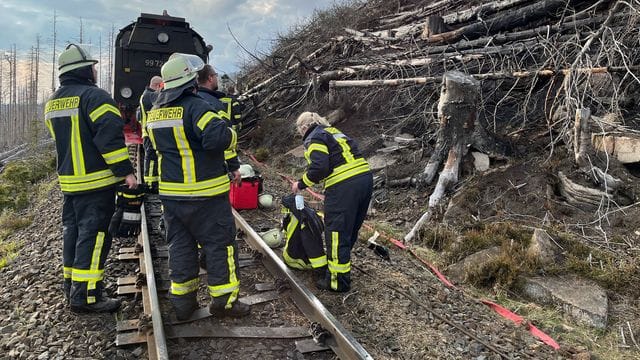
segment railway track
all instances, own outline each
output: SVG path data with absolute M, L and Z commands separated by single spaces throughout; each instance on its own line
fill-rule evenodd
M 373 359 L 344 326 L 332 315 L 306 286 L 261 239 L 259 235 L 247 221 L 237 211 L 233 212 L 239 236 L 241 285 L 241 300 L 252 304 L 252 315 L 246 319 L 217 319 L 210 315 L 206 306 L 197 310 L 189 320 L 179 323 L 172 316 L 166 293 L 169 287 L 166 245 L 160 229 L 160 203 L 156 196 L 148 196 L 142 209 L 142 231 L 133 247 L 120 247 L 118 257 L 121 261 L 137 261 L 139 270 L 136 275 L 121 277 L 118 281 L 118 295 L 133 294 L 141 303 L 137 308 L 143 313 L 136 318 L 124 319 L 117 322 L 116 346 L 126 346 L 136 344 L 146 344 L 148 359 L 168 359 L 195 356 L 187 353 L 189 348 L 200 349 L 207 347 L 225 352 L 225 339 L 242 340 L 244 345 L 235 347 L 236 356 L 252 358 L 267 344 L 266 358 L 296 358 L 296 352 L 303 354 L 305 359 L 369 359 Z M 206 286 L 202 286 L 199 296 L 201 306 L 207 304 Z M 237 354 L 241 347 L 247 348 L 249 353 L 242 355 Z M 124 311 L 130 316 L 136 312 Z M 201 275 L 207 274 L 201 269 Z

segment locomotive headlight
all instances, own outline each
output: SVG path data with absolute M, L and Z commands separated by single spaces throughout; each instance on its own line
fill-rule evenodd
M 122 97 L 127 99 L 131 97 L 132 95 L 132 89 L 129 87 L 125 86 L 120 89 L 120 94 Z
M 157 38 L 158 41 L 163 44 L 167 43 L 169 41 L 169 37 L 167 33 L 163 32 L 159 32 L 161 33 L 158 33 Z

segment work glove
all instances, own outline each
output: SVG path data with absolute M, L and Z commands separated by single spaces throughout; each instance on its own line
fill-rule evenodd
M 120 237 L 129 237 L 136 236 L 140 233 L 141 215 L 140 208 L 143 202 L 144 192 L 144 188 L 140 187 L 136 189 L 130 189 L 125 185 L 121 185 L 117 187 L 116 198 L 116 210 L 111 220 L 109 227 L 109 231 L 113 236 Z

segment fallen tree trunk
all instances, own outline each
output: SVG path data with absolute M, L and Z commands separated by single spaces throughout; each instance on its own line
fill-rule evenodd
M 405 237 L 405 242 L 411 242 L 423 224 L 429 220 L 439 204 L 446 191 L 458 182 L 459 166 L 462 159 L 468 149 L 467 145 L 472 137 L 476 123 L 480 84 L 474 78 L 457 71 L 444 73 L 440 99 L 438 106 L 438 114 L 440 125 L 436 147 L 421 177 L 433 179 L 446 151 L 448 156 L 435 188 L 429 199 L 428 209 Z
M 477 74 L 469 74 L 477 80 L 485 80 L 509 78 L 525 78 L 534 76 L 545 77 L 560 75 L 566 75 L 571 72 L 575 73 L 590 74 L 601 74 L 619 72 L 637 71 L 640 70 L 640 65 L 636 65 L 625 67 L 602 67 L 588 68 L 566 69 L 555 70 L 551 69 L 511 72 L 504 72 Z M 423 84 L 433 84 L 442 82 L 442 77 L 424 77 L 397 79 L 381 79 L 359 80 L 336 80 L 330 81 L 330 88 L 353 87 L 397 86 L 400 85 L 412 84 L 416 85 Z
M 566 0 L 544 0 L 510 11 L 505 14 L 499 14 L 491 19 L 471 24 L 455 30 L 433 36 L 427 39 L 429 43 L 454 42 L 463 37 L 470 39 L 478 37 L 487 34 L 496 33 L 500 31 L 512 29 L 519 26 L 525 25 L 536 19 L 547 16 L 568 3 Z
M 472 8 L 459 12 L 443 16 L 444 23 L 451 24 L 472 20 L 481 14 L 486 15 L 498 12 L 524 3 L 531 2 L 531 0 L 499 0 L 472 7 Z

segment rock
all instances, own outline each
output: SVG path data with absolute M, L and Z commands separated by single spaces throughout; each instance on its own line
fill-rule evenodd
M 457 282 L 462 282 L 466 281 L 468 273 L 474 269 L 480 268 L 488 261 L 500 255 L 501 249 L 498 245 L 490 248 L 482 250 L 467 257 L 459 262 L 449 266 L 447 269 L 448 276 L 453 280 Z
M 340 122 L 344 120 L 346 118 L 346 114 L 344 110 L 340 109 L 336 109 L 327 114 L 325 117 L 327 120 L 331 125 L 335 125 Z
M 490 159 L 488 155 L 483 153 L 477 152 L 472 152 L 471 155 L 473 156 L 474 160 L 474 166 L 476 170 L 482 172 L 487 171 L 490 167 Z
M 45 352 L 41 354 L 37 357 L 38 360 L 42 360 L 49 359 L 49 355 L 50 356 L 48 351 Z
M 601 329 L 606 328 L 608 315 L 608 299 L 604 290 L 594 282 L 572 275 L 567 276 L 551 277 L 541 277 L 525 278 L 523 288 L 524 294 L 533 300 L 540 303 L 557 305 L 561 306 L 564 312 L 575 319 L 579 322 Z
M 292 165 L 292 166 L 301 168 L 305 166 L 306 166 L 306 161 L 304 158 L 304 147 L 305 146 L 301 145 L 292 149 L 286 153 L 285 154 L 285 158 L 288 164 Z
M 388 155 L 382 154 L 377 154 L 367 159 L 368 162 L 372 171 L 376 172 L 385 168 L 388 166 L 394 165 L 398 160 Z
M 620 163 L 631 163 L 640 162 L 640 137 L 634 136 L 599 135 L 595 134 L 592 137 L 592 143 L 595 149 L 602 152 L 606 152 L 611 155 L 615 156 Z
M 533 236 L 532 234 L 531 242 L 527 250 L 527 256 L 532 259 L 536 259 L 541 264 L 549 264 L 555 262 L 556 250 L 556 245 L 552 241 L 553 239 L 549 236 L 547 232 L 541 229 L 535 229 Z

